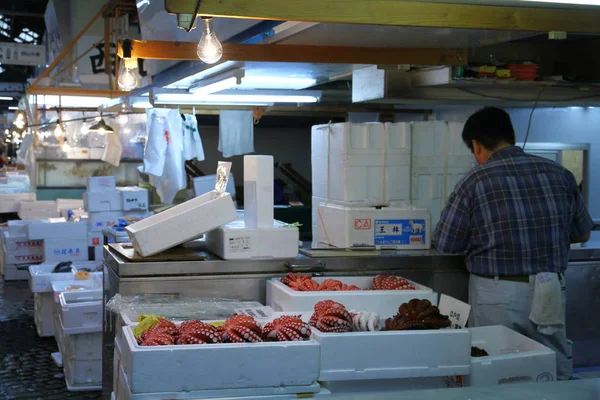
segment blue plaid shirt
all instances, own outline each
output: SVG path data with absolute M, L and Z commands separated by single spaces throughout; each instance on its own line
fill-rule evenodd
M 434 240 L 437 248 L 442 252 L 454 254 L 466 253 L 468 271 L 485 276 L 514 276 L 531 275 L 541 272 L 564 272 L 568 262 L 571 235 L 584 235 L 592 229 L 593 225 L 572 173 L 554 162 L 524 153 L 520 147 L 512 146 L 496 152 L 485 164 L 475 167 L 457 184 L 444 209 L 436 229 Z

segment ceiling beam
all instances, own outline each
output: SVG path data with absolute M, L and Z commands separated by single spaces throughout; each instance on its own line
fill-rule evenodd
M 129 93 L 115 90 L 87 89 L 78 88 L 56 87 L 45 87 L 35 86 L 37 87 L 30 86 L 27 90 L 27 95 L 45 95 L 68 96 L 78 96 L 101 97 L 115 98 L 120 97 Z
M 0 9 L 0 15 L 10 16 L 21 17 L 35 18 L 39 18 L 43 19 L 44 17 L 44 13 L 23 12 L 19 11 L 8 10 Z
M 321 63 L 336 64 L 387 64 L 391 65 L 404 64 L 433 65 L 449 65 L 456 66 L 467 65 L 467 50 L 429 49 L 357 47 L 311 46 L 283 45 L 267 45 L 223 44 L 223 54 L 222 61 L 289 62 Z M 198 60 L 197 53 L 197 44 L 193 42 L 141 41 L 132 40 L 132 58 L 137 58 L 163 60 Z M 122 50 L 119 44 L 119 55 L 122 55 Z
M 203 0 L 199 15 L 235 18 L 335 23 L 365 24 L 439 28 L 458 28 L 548 32 L 559 31 L 586 33 L 600 33 L 600 10 L 558 9 L 527 7 L 515 7 L 417 2 L 392 0 L 211 0 Z M 165 7 L 168 12 L 174 14 L 193 14 L 198 0 L 165 0 Z

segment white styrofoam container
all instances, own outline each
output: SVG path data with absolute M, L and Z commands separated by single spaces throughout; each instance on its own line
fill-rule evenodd
M 28 239 L 33 240 L 78 239 L 87 237 L 87 224 L 84 222 L 67 222 L 62 218 L 58 218 L 54 219 L 50 219 L 46 222 L 35 222 L 28 225 Z
M 557 379 L 556 358 L 555 352 L 547 347 L 527 337 L 504 326 L 489 326 L 483 327 L 470 328 L 471 336 L 471 345 L 484 349 L 490 355 L 486 357 L 471 357 L 471 374 L 463 377 L 464 386 L 486 386 L 507 383 L 542 382 L 553 381 Z
M 375 246 L 379 248 L 412 249 L 431 249 L 431 237 L 432 233 L 429 210 L 414 206 L 393 206 L 380 208 L 370 207 L 348 207 L 329 203 L 319 205 L 317 212 L 318 234 L 319 241 L 340 248 L 346 248 L 368 246 Z
M 89 177 L 87 181 L 87 192 L 101 192 L 109 190 L 116 190 L 116 180 L 115 176 L 97 176 L 95 177 Z
M 336 124 L 312 126 L 312 174 L 313 196 L 332 200 L 348 205 L 379 206 L 395 201 L 407 201 L 410 197 L 411 136 L 409 123 L 386 124 L 376 123 L 359 124 L 341 123 Z
M 9 231 L 2 231 L 2 243 L 5 251 L 14 251 L 25 248 L 43 247 L 43 241 L 39 240 L 29 240 L 27 234 L 23 235 L 11 235 Z
M 53 262 L 54 263 L 45 263 L 29 266 L 29 271 L 30 275 L 29 282 L 30 289 L 33 293 L 52 292 L 51 282 L 61 280 L 75 280 L 75 269 L 72 265 L 72 271 L 67 273 L 52 273 L 52 271 L 56 266 L 57 263 Z
M 3 252 L 3 262 L 8 265 L 10 264 L 21 265 L 27 264 L 29 265 L 42 262 L 44 261 L 44 247 L 31 247 L 29 248 L 22 248 L 18 250 L 12 251 L 7 251 Z
M 30 201 L 24 200 L 20 202 L 19 212 L 52 212 L 58 211 L 57 205 L 56 201 L 38 201 L 34 200 Z
M 273 156 L 258 155 L 248 155 L 244 157 L 244 217 L 245 225 L 249 228 L 271 228 L 273 223 L 274 215 L 274 160 Z
M 27 266 L 23 265 L 7 264 L 3 264 L 4 266 L 3 276 L 5 281 L 29 280 L 29 273 L 27 269 Z
M 96 246 L 100 246 L 104 244 L 104 238 L 102 232 L 88 232 L 88 247 Z
M 54 327 L 54 320 L 53 316 L 54 302 L 53 293 L 34 293 L 34 319 L 37 332 L 40 337 L 50 337 L 55 335 Z
M 17 237 L 24 237 L 28 240 L 29 239 L 28 234 L 28 225 L 32 223 L 44 221 L 42 220 L 11 220 L 7 222 L 9 235 Z
M 118 211 L 114 212 L 106 212 L 90 213 L 88 219 L 88 229 L 92 232 L 101 232 L 105 229 L 114 227 L 119 225 L 119 220 L 123 219 L 127 220 L 132 219 L 136 220 L 146 218 L 153 214 L 149 212 L 133 211 L 125 212 Z
M 96 261 L 103 262 L 104 250 L 104 245 L 101 245 L 97 246 L 93 246 L 94 256 L 94 260 Z
M 90 294 L 95 292 L 102 293 L 102 281 L 96 277 L 92 275 L 89 279 L 83 280 L 64 280 L 54 281 L 51 283 L 53 294 L 53 302 L 55 301 L 59 304 L 59 295 L 64 292 L 74 292 Z
M 87 390 L 92 391 L 102 390 L 102 359 L 88 360 L 77 360 L 70 357 L 63 358 L 64 363 L 65 379 L 67 383 L 67 389 L 70 391 L 83 391 Z
M 118 187 L 117 189 L 121 195 L 121 204 L 122 210 L 127 211 L 144 211 L 148 210 L 149 202 L 149 197 L 148 190 L 143 188 L 132 186 L 134 187 Z
M 121 362 L 133 393 L 171 392 L 228 389 L 297 386 L 307 386 L 315 383 L 319 373 L 319 346 L 314 340 L 293 342 L 234 343 L 228 344 L 157 346 L 147 347 L 138 345 L 132 331 L 131 325 L 122 327 Z
M 78 209 L 82 209 L 83 207 L 83 200 L 81 199 L 56 199 L 57 207 L 60 210 Z
M 85 192 L 83 195 L 84 209 L 89 212 L 98 212 L 121 211 L 123 208 L 121 191 L 113 190 L 108 190 L 100 192 Z
M 103 308 L 102 295 L 101 291 L 87 292 L 82 292 L 77 291 L 73 292 L 63 292 L 59 294 L 60 308 L 60 314 L 63 332 L 68 335 L 80 334 L 98 332 L 102 331 L 102 312 Z
M 149 256 L 196 238 L 207 232 L 233 221 L 237 219 L 237 214 L 230 195 L 226 193 L 220 195 L 215 192 L 211 192 L 201 196 L 187 201 L 174 207 L 126 227 L 127 232 L 136 250 L 143 256 Z
M 12 194 L 0 194 L 0 213 L 17 213 L 20 209 L 20 201 L 36 201 L 36 193 L 14 193 Z
M 437 330 L 323 333 L 313 327 L 313 338 L 320 343 L 321 369 L 318 381 L 335 381 L 434 377 L 442 377 L 451 374 L 469 374 L 471 369 L 470 359 L 471 335 L 467 329 L 443 329 Z
M 410 377 L 412 378 L 394 379 L 376 379 L 364 380 L 342 381 L 320 381 L 319 384 L 331 392 L 336 398 L 343 399 L 352 398 L 352 396 L 362 395 L 364 399 L 369 395 L 373 398 L 380 398 L 377 396 L 382 396 L 382 398 L 397 399 L 402 399 L 402 392 L 429 389 L 447 389 L 446 377 L 424 377 L 420 378 Z M 417 393 L 412 392 L 410 398 L 414 400 L 420 397 Z
M 302 292 L 291 289 L 277 278 L 267 281 L 267 305 L 271 307 L 276 311 L 295 312 L 303 312 L 312 311 L 317 303 L 324 300 L 332 300 L 342 303 L 350 310 L 375 312 L 386 318 L 396 314 L 400 305 L 414 298 L 430 300 L 433 305 L 438 303 L 438 294 L 428 287 L 412 282 L 417 290 L 403 290 L 375 291 L 371 290 L 355 291 Z M 338 279 L 344 283 L 358 286 L 363 289 L 372 288 L 373 276 L 346 276 L 334 277 L 313 277 L 316 282 L 321 283 L 326 279 Z
M 255 229 L 246 228 L 244 220 L 237 220 L 205 234 L 207 244 L 207 248 L 214 254 L 226 260 L 241 259 L 295 258 L 298 254 L 299 231 L 297 227 L 290 227 L 289 224 L 274 220 L 272 228 L 268 229 L 259 228 Z
M 76 239 L 46 239 L 44 242 L 44 261 L 51 261 L 60 262 L 63 261 L 85 261 L 89 260 L 89 253 L 87 243 L 87 233 Z
M 65 328 L 59 313 L 55 318 L 58 322 L 56 327 L 58 332 L 56 336 L 58 341 L 59 333 L 61 337 L 62 345 L 61 355 L 63 355 L 63 359 L 68 358 L 84 361 L 85 360 L 95 360 L 102 359 L 102 326 L 99 326 L 97 330 L 93 332 L 81 333 L 73 333 L 72 329 Z
M 475 161 L 474 157 L 470 150 L 462 140 L 462 130 L 464 126 L 464 122 L 428 121 L 421 121 L 417 122 L 412 122 L 412 164 L 413 168 L 419 168 L 470 167 Z

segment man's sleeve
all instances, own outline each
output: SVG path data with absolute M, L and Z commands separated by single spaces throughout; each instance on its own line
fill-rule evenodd
M 470 200 L 462 194 L 463 192 L 458 186 L 448 199 L 447 204 L 442 212 L 441 217 L 436 229 L 434 237 L 434 244 L 437 249 L 445 253 L 454 254 L 459 254 L 467 252 L 471 234 L 470 223 L 471 210 L 470 212 Z
M 576 205 L 575 210 L 575 214 L 571 226 L 570 236 L 580 237 L 585 235 L 590 232 L 593 228 L 594 224 L 589 214 L 587 209 L 583 198 L 578 188 L 577 187 L 575 179 L 573 177 L 573 186 L 575 186 L 575 201 Z

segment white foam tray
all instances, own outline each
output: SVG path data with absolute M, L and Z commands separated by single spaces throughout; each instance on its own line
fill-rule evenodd
M 126 227 L 129 236 L 136 250 L 143 256 L 149 256 L 196 238 L 207 232 L 233 221 L 238 217 L 230 195 L 226 193 L 219 195 L 215 192 L 210 192 L 204 195 L 195 198 Z
M 527 337 L 504 326 L 490 326 L 470 328 L 472 345 L 488 351 L 489 357 L 471 357 L 471 375 L 463 377 L 464 386 L 483 386 L 507 383 L 532 382 L 544 382 L 556 380 L 556 359 L 555 352 L 547 347 Z
M 30 288 L 33 293 L 52 292 L 52 282 L 62 280 L 75 280 L 75 270 L 72 265 L 72 272 L 64 273 L 51 273 L 58 263 L 56 262 L 52 262 L 50 263 L 45 263 L 29 266 L 29 271 L 30 275 L 29 280 L 29 284 Z
M 40 337 L 49 337 L 54 336 L 55 332 L 54 325 L 53 313 L 54 301 L 52 293 L 34 293 L 34 319 L 37 332 Z
M 319 344 L 313 340 L 297 342 L 241 343 L 225 344 L 157 346 L 151 347 L 139 346 L 134 337 L 131 326 L 124 326 L 122 330 L 122 336 L 116 340 L 124 340 L 119 344 L 121 351 L 121 362 L 132 393 L 151 393 L 272 387 L 307 386 L 315 383 L 319 374 Z
M 458 330 L 448 329 L 412 331 L 354 332 L 340 333 L 323 333 L 313 327 L 313 338 L 320 343 L 321 367 L 319 381 L 336 381 L 409 378 L 442 377 L 452 375 L 466 375 L 470 373 L 471 367 L 470 361 L 471 335 L 467 329 Z
M 84 292 L 76 291 L 74 292 L 63 292 L 59 294 L 60 308 L 60 315 L 62 323 L 62 328 L 66 335 L 73 335 L 90 333 L 102 331 L 103 299 L 103 295 L 101 291 Z
M 350 310 L 367 311 L 379 313 L 383 317 L 390 317 L 396 314 L 400 305 L 414 298 L 430 300 L 433 305 L 438 303 L 438 294 L 428 287 L 412 282 L 418 290 L 367 291 L 309 292 L 296 291 L 281 282 L 279 278 L 274 278 L 267 282 L 267 305 L 271 306 L 275 311 L 312 311 L 316 303 L 323 300 L 332 300 L 342 303 Z M 313 277 L 315 281 L 320 283 L 327 279 L 338 279 L 344 283 L 355 285 L 363 289 L 372 287 L 373 276 L 331 276 L 329 277 Z
M 8 281 L 29 280 L 29 273 L 24 265 L 6 264 L 5 262 L 4 267 L 4 280 Z

